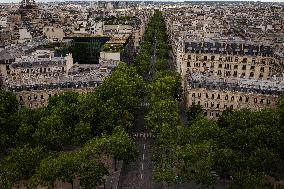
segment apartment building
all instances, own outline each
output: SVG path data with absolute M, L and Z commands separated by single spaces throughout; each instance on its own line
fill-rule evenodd
M 213 3 L 206 5 L 196 2 L 191 3 L 182 3 L 174 7 L 167 6 L 163 7 L 169 37 L 172 47 L 172 54 L 177 71 L 181 74 L 182 78 L 185 98 L 188 107 L 194 104 L 199 104 L 203 107 L 205 115 L 212 119 L 217 119 L 223 111 L 228 108 L 234 109 L 247 108 L 254 110 L 275 106 L 277 98 L 283 90 L 284 66 L 284 50 L 283 46 L 284 34 L 284 12 L 278 5 L 264 4 L 259 3 L 255 4 L 237 3 Z M 270 6 L 277 7 L 272 9 Z

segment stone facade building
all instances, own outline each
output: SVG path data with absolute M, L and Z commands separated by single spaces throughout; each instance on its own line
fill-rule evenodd
M 258 110 L 269 107 L 275 107 L 277 98 L 284 89 L 284 82 L 275 80 L 276 81 L 266 81 L 252 79 L 236 78 L 226 78 L 218 76 L 209 76 L 205 74 L 199 73 L 193 73 L 187 75 L 185 97 L 186 95 L 186 102 L 188 106 L 195 104 L 201 105 L 204 110 L 204 114 L 208 117 L 212 119 L 217 119 L 224 110 L 229 108 L 232 109 L 238 109 L 247 108 L 253 110 Z

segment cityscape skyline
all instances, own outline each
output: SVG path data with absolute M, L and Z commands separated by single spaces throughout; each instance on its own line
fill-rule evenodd
M 284 0 L 219 0 L 217 1 L 223 2 L 229 1 L 230 2 L 234 2 L 234 1 L 238 2 L 242 1 L 247 2 L 251 1 L 252 2 L 268 2 L 283 3 L 284 1 Z M 188 2 L 192 1 L 193 2 L 197 1 L 199 2 L 203 1 L 206 2 L 215 1 L 217 0 L 143 0 L 145 1 L 168 2 Z M 71 0 L 69 0 L 38 0 L 35 2 L 67 2 Z M 0 3 L 18 3 L 21 1 L 19 0 L 0 0 Z M 90 1 L 91 3 L 91 0 L 74 0 L 77 1 Z M 105 1 L 116 1 L 114 0 L 104 0 Z M 131 0 L 125 0 L 123 1 L 127 1 L 131 2 Z M 142 1 L 140 0 L 133 0 L 136 1 Z M 98 1 L 102 1 L 102 0 L 98 0 Z M 118 0 L 120 1 L 122 0 Z

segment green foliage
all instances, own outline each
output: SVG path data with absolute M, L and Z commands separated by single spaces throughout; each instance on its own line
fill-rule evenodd
M 72 183 L 74 178 L 76 178 L 78 170 L 79 169 L 82 162 L 81 156 L 76 152 L 72 152 L 70 153 L 62 153 L 54 155 L 52 155 L 42 160 L 39 167 L 37 168 L 35 173 L 31 179 L 30 184 L 30 188 L 34 188 L 39 185 L 45 186 L 49 188 L 53 188 L 54 186 L 54 182 L 57 180 Z
M 80 181 L 80 185 L 86 189 L 91 189 L 95 188 L 103 182 L 103 176 L 107 174 L 108 172 L 108 171 L 104 165 L 100 163 L 97 163 L 92 161 L 88 161 L 82 165 L 79 173 Z
M 91 129 L 92 129 L 90 124 L 89 123 L 85 123 L 82 121 L 80 121 L 77 125 L 76 123 L 73 134 L 73 139 L 72 139 L 74 144 L 81 145 L 85 143 L 86 141 L 90 140 L 92 136 L 91 135 Z
M 15 95 L 11 92 L 1 91 L 0 89 L 0 151 L 7 149 L 9 146 L 13 145 L 14 141 L 14 136 L 17 130 L 18 126 L 16 123 L 16 118 L 15 120 L 17 109 L 18 111 L 18 106 L 19 106 Z
M 59 148 L 63 146 L 65 144 L 67 144 L 70 138 L 70 130 L 64 126 L 64 123 L 62 119 L 57 115 L 52 115 L 45 117 L 41 118 L 38 124 L 38 127 L 35 131 L 33 135 L 33 139 L 39 144 L 45 145 L 51 148 Z
M 153 99 L 164 99 L 173 97 L 174 98 L 177 100 L 180 100 L 182 92 L 181 83 L 181 79 L 179 74 L 175 72 L 171 71 L 160 71 L 162 72 L 157 72 L 152 81 L 148 87 L 149 92 L 150 96 L 150 100 Z
M 34 174 L 36 168 L 40 163 L 40 162 L 48 153 L 46 149 L 40 146 L 33 148 L 30 147 L 25 145 L 26 146 L 18 147 L 12 150 L 10 154 L 3 159 L 0 163 L 0 185 L 4 188 L 6 187 L 11 188 L 15 183 L 21 179 L 26 179 L 30 177 Z
M 167 123 L 169 125 L 173 128 L 175 128 L 178 124 L 179 126 L 179 120 L 178 103 L 173 99 L 164 99 L 166 100 L 154 101 L 150 104 L 150 108 L 148 113 L 145 118 L 145 124 L 150 131 L 155 134 L 159 133 L 163 123 Z
M 223 113 L 217 123 L 209 121 L 205 118 L 201 116 L 197 116 L 189 128 L 184 128 L 182 133 L 189 139 L 187 143 L 180 143 L 185 147 L 181 150 L 184 174 L 189 179 L 208 187 L 214 185 L 215 179 L 212 172 L 216 172 L 220 177 L 225 178 L 234 177 L 231 188 L 263 188 L 263 179 L 265 175 L 272 176 L 277 179 L 283 178 L 283 169 L 284 161 L 282 157 L 284 136 L 280 115 L 279 109 L 265 109 L 254 112 L 246 109 L 238 110 L 228 110 Z M 190 114 L 195 115 L 196 113 Z
M 136 158 L 138 154 L 137 147 L 134 141 L 133 141 L 129 138 L 127 133 L 125 132 L 123 128 L 119 127 L 116 127 L 114 130 L 113 134 L 110 137 L 110 142 L 109 147 L 108 147 L 110 152 L 114 157 L 114 158 L 118 160 L 122 160 L 126 162 L 127 163 L 132 161 Z
M 158 59 L 155 66 L 156 71 L 160 71 L 168 69 L 168 64 L 167 59 Z
M 193 104 L 192 106 L 186 109 L 186 113 L 187 119 L 189 123 L 190 126 L 196 119 L 198 119 L 203 116 L 203 112 L 202 107 L 201 105 L 197 105 Z

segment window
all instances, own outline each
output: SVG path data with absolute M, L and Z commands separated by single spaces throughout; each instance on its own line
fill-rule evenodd
M 257 103 L 257 98 L 254 98 L 254 103 Z
M 219 117 L 219 113 L 216 113 L 216 117 L 218 118 Z
M 217 99 L 220 99 L 220 94 L 218 94 Z
M 218 104 L 217 103 L 216 108 L 219 108 L 220 106 L 220 104 Z
M 28 100 L 31 100 L 31 96 L 28 96 Z
M 250 72 L 250 77 L 254 77 L 254 72 Z
M 188 59 L 190 60 L 191 59 L 191 55 L 188 55 Z
M 200 105 L 200 101 L 198 101 L 198 105 Z
M 237 77 L 237 71 L 234 71 L 233 76 L 236 77 Z
M 208 93 L 206 93 L 206 98 L 208 98 Z
M 215 56 L 211 56 L 211 61 L 214 61 L 215 60 Z
M 43 95 L 41 95 L 41 99 L 44 99 Z
M 242 101 L 242 97 L 240 95 L 239 101 Z
M 238 65 L 234 65 L 234 69 L 238 69 Z
M 264 72 L 264 67 L 261 67 L 260 70 L 260 72 Z
M 254 70 L 255 68 L 255 66 L 251 66 L 250 70 Z
M 249 101 L 249 97 L 246 97 L 246 101 L 244 102 L 248 102 Z
M 232 96 L 231 99 L 231 101 L 234 101 L 234 96 Z
M 204 112 L 204 116 L 207 116 L 207 112 Z
M 222 68 L 222 64 L 219 64 L 218 67 L 221 68 Z
M 203 63 L 203 67 L 206 67 L 206 63 Z
M 221 70 L 218 70 L 218 75 L 221 75 L 222 74 Z
M 269 99 L 267 99 L 267 104 L 270 104 L 271 103 Z
M 23 101 L 23 99 L 21 95 L 20 97 L 20 101 Z
M 37 99 L 37 95 L 34 95 L 34 99 L 36 100 Z
M 203 105 L 206 107 L 208 107 L 208 103 L 207 102 Z
M 187 62 L 187 67 L 191 67 L 191 63 L 189 62 Z
M 247 58 L 243 58 L 243 62 L 246 63 L 247 63 Z
M 242 70 L 246 70 L 246 65 L 243 65 L 242 68 Z
M 225 98 L 225 100 L 228 100 L 228 95 L 226 95 Z
M 233 105 L 232 106 L 231 104 L 230 109 L 233 109 Z
M 214 94 L 212 94 L 212 99 L 214 99 Z
M 260 102 L 260 104 L 263 104 L 264 100 L 265 99 L 261 99 Z
M 211 102 L 211 108 L 215 107 L 214 106 L 214 102 Z
M 207 56 L 204 56 L 204 60 L 206 61 L 207 60 Z
M 49 98 L 51 97 L 51 94 L 48 94 Z
M 192 97 L 195 97 L 195 93 L 194 94 L 193 92 Z
M 224 105 L 224 109 L 227 109 L 227 105 Z
M 201 93 L 198 93 L 198 97 L 201 97 Z

